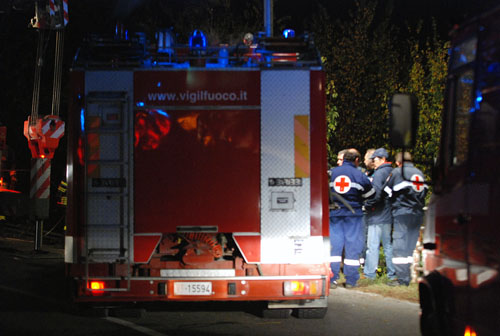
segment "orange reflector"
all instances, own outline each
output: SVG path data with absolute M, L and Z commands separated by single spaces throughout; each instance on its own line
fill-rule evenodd
M 309 291 L 311 295 L 317 295 L 319 292 L 319 285 L 318 281 L 311 281 Z
M 477 336 L 477 333 L 475 332 L 474 328 L 470 326 L 466 326 L 464 333 L 464 336 Z

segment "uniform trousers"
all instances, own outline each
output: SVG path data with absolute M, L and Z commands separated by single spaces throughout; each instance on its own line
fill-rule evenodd
M 406 215 L 395 215 L 393 218 L 394 224 L 393 239 L 393 259 L 392 259 L 398 280 L 402 284 L 408 285 L 411 280 L 411 272 L 410 268 L 413 263 L 413 252 L 416 247 L 420 232 L 420 227 L 423 220 L 423 214 L 410 214 Z
M 343 271 L 346 279 L 346 283 L 355 286 L 359 276 L 358 270 L 360 266 L 359 258 L 365 242 L 364 235 L 364 225 L 362 216 L 334 216 L 330 218 L 330 241 L 331 245 L 330 262 L 331 269 L 334 275 L 332 281 L 339 279 L 340 266 L 342 259 L 342 251 L 345 250 Z

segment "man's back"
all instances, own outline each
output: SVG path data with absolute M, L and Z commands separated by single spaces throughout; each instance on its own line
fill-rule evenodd
M 424 174 L 410 162 L 405 162 L 403 167 L 397 167 L 392 171 L 392 175 L 387 185 L 386 191 L 388 191 L 391 196 L 393 210 L 392 211 L 393 215 L 422 214 L 425 203 L 425 198 L 428 188 L 424 183 Z
M 354 163 L 349 161 L 344 160 L 343 165 L 332 169 L 331 186 L 334 191 L 346 200 L 355 211 L 355 215 L 346 207 L 341 203 L 339 203 L 340 208 L 336 210 L 332 210 L 330 216 L 363 216 L 362 207 L 364 198 L 371 196 L 374 192 L 370 182 L 364 173 L 357 169 Z
M 391 164 L 387 162 L 383 164 L 376 169 L 371 177 L 372 179 L 372 184 L 375 190 L 375 197 L 366 201 L 365 205 L 367 216 L 367 223 L 392 223 L 391 204 L 386 194 L 384 193 L 383 188 L 387 180 L 393 169 Z

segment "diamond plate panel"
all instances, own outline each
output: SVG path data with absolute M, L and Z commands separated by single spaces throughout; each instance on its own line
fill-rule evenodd
M 89 247 L 88 245 L 89 250 L 94 249 L 103 249 L 116 248 L 119 244 L 119 239 L 120 235 L 119 228 L 102 228 L 90 227 L 88 230 L 88 237 Z M 109 254 L 108 250 L 105 254 Z
M 266 251 L 265 255 L 263 255 L 261 262 L 266 263 L 289 263 L 296 264 L 307 263 L 316 264 L 326 262 L 329 256 L 329 238 L 320 236 L 290 236 L 279 239 L 280 238 L 262 238 L 261 245 L 262 251 Z
M 122 171 L 122 167 L 118 165 L 106 164 L 101 164 L 100 167 L 100 171 L 101 175 L 100 176 L 104 178 L 117 178 L 124 177 Z
M 87 176 L 86 186 L 87 190 L 86 201 L 86 248 L 89 254 L 89 258 L 95 261 L 114 262 L 119 257 L 129 257 L 132 249 L 129 242 L 129 233 L 133 231 L 129 198 L 133 193 L 131 180 L 132 168 L 129 164 L 131 144 L 126 140 L 131 138 L 132 117 L 131 108 L 128 102 L 133 101 L 133 71 L 86 71 L 85 76 L 85 94 L 89 96 L 86 113 L 86 125 L 92 138 L 96 150 L 94 154 L 88 153 L 88 159 L 94 161 L 87 166 L 97 166 L 96 174 Z
M 85 78 L 85 87 L 86 93 L 94 91 L 100 91 L 104 92 L 115 91 L 120 91 L 133 92 L 133 71 L 87 71 Z
M 121 136 L 118 132 L 117 134 L 99 134 L 100 140 L 100 145 L 99 152 L 101 160 L 120 160 L 122 151 L 121 150 L 122 146 L 121 145 Z
M 295 177 L 294 119 L 296 115 L 310 115 L 310 73 L 306 70 L 296 70 L 290 71 L 271 70 L 262 72 L 261 77 L 261 214 L 262 256 L 261 261 L 265 263 L 278 262 L 293 262 L 297 260 L 292 237 L 308 237 L 310 233 L 310 179 L 304 178 L 302 187 L 268 187 L 268 178 L 286 178 Z M 291 210 L 272 210 L 272 192 L 292 192 L 295 202 Z
M 114 262 L 120 255 L 119 247 L 123 245 L 124 250 L 128 250 L 128 243 L 127 239 L 122 240 L 121 236 L 120 215 L 124 210 L 121 204 L 120 197 L 108 198 L 97 196 L 99 197 L 89 197 L 87 207 L 88 211 L 87 216 L 89 224 L 87 228 L 87 249 L 91 252 L 89 257 L 92 261 L 109 262 Z M 107 250 L 108 249 L 113 249 L 113 251 Z
M 109 199 L 105 197 L 89 197 L 87 207 L 88 211 L 87 216 L 89 225 L 117 225 L 121 224 L 120 221 L 120 215 L 122 211 L 121 203 L 121 199 L 117 197 L 110 197 Z

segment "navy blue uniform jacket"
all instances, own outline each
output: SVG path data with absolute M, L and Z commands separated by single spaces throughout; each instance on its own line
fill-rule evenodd
M 354 215 L 345 205 L 338 201 L 335 202 L 341 207 L 338 209 L 330 211 L 330 216 L 363 216 L 362 206 L 365 199 L 374 196 L 375 191 L 366 175 L 358 169 L 356 167 L 354 163 L 349 161 L 344 161 L 342 166 L 336 167 L 331 170 L 331 181 L 330 185 L 332 192 L 336 192 L 348 202 L 355 211 Z
M 428 186 L 422 183 L 424 180 L 424 174 L 410 162 L 404 162 L 404 179 L 402 175 L 402 169 L 399 167 L 394 169 L 391 174 L 387 184 L 384 190 L 390 197 L 392 204 L 392 212 L 393 216 L 404 215 L 422 215 L 425 204 L 425 199 L 428 188 Z
M 367 224 L 383 224 L 392 223 L 391 203 L 387 194 L 383 191 L 384 185 L 388 177 L 391 173 L 393 169 L 390 163 L 386 162 L 378 167 L 371 177 L 373 186 L 375 190 L 375 196 L 367 200 L 365 204 Z

